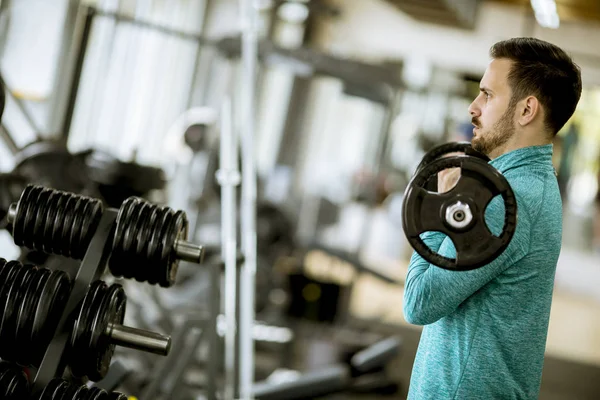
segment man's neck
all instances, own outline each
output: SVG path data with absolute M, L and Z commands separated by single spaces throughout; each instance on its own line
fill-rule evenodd
M 501 146 L 493 150 L 488 156 L 492 160 L 504 154 L 523 148 L 535 146 L 541 146 L 546 145 L 552 143 L 551 139 L 537 135 L 515 134 L 508 142 Z

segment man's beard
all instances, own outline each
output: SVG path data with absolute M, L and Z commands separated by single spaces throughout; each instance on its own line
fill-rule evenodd
M 479 122 L 475 116 L 471 121 L 480 129 L 476 136 L 474 136 L 471 143 L 474 150 L 489 156 L 493 152 L 507 143 L 510 138 L 515 134 L 516 129 L 514 123 L 514 112 L 517 106 L 510 104 L 506 111 L 499 120 L 495 123 L 491 129 L 483 131 Z

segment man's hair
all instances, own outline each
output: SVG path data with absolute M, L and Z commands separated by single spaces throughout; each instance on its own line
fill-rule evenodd
M 580 69 L 566 52 L 557 46 L 535 38 L 514 38 L 494 44 L 490 50 L 490 56 L 495 59 L 507 59 L 512 61 L 512 66 L 508 78 L 509 84 L 512 90 L 511 104 L 515 104 L 530 95 L 535 96 L 545 109 L 545 124 L 554 136 L 566 123 L 574 113 L 581 96 L 582 88 Z

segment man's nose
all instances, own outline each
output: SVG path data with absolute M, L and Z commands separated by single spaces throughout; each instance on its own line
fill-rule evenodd
M 473 101 L 468 108 L 468 110 L 469 114 L 473 117 L 479 117 L 480 115 L 480 108 L 477 106 L 476 101 Z

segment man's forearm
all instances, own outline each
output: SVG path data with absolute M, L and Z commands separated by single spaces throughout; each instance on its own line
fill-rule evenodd
M 425 316 L 420 312 L 424 307 L 418 306 L 421 302 L 427 300 L 422 298 L 422 294 L 418 287 L 421 285 L 422 276 L 432 265 L 422 257 L 415 251 L 412 256 L 408 267 L 408 271 L 405 283 L 404 302 L 404 315 L 406 320 L 410 323 L 418 325 L 423 325 L 427 323 Z M 433 252 L 438 252 L 446 236 L 439 232 L 426 232 L 420 236 L 425 243 Z

